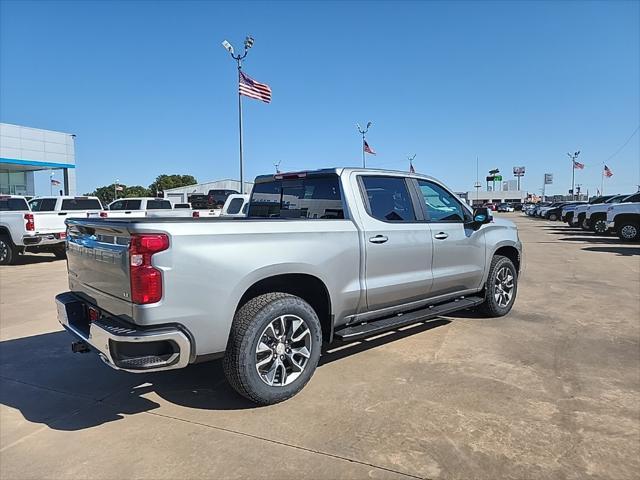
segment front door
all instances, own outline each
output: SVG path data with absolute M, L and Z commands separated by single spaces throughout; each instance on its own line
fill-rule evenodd
M 426 219 L 429 225 L 433 242 L 433 258 L 432 262 L 433 280 L 430 296 L 437 296 L 480 288 L 485 269 L 486 245 L 483 231 L 470 229 L 467 222 L 471 220 L 471 214 L 461 203 L 456 196 L 435 182 L 419 179 L 416 183 L 424 204 Z
M 407 178 L 400 176 L 380 176 L 359 174 L 359 187 L 362 191 L 365 210 L 361 215 L 364 229 L 365 273 L 367 308 L 370 311 L 423 299 L 430 293 L 432 279 L 431 267 L 432 251 L 432 241 L 428 226 L 424 221 L 422 212 L 415 212 Z

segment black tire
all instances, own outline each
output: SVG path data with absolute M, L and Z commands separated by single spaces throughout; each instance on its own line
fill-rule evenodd
M 8 235 L 0 235 L 0 265 L 11 265 L 17 261 L 18 255 L 18 250 L 13 243 Z
M 509 258 L 499 255 L 495 255 L 492 260 L 484 290 L 484 302 L 478 307 L 478 311 L 485 316 L 490 317 L 501 317 L 509 313 L 515 301 L 517 295 L 518 273 L 513 263 Z M 497 286 L 500 282 L 497 277 L 504 267 L 507 269 L 513 278 L 513 285 L 510 298 L 506 305 L 500 305 L 496 297 L 498 290 Z
M 627 221 L 620 222 L 617 228 L 617 232 L 618 236 L 622 241 L 635 242 L 640 241 L 640 222 L 629 220 L 625 220 Z
M 585 231 L 589 231 L 590 229 L 589 221 L 587 220 L 586 216 L 582 216 L 584 217 L 579 218 L 579 225 L 581 229 Z
M 66 249 L 64 244 L 60 245 L 62 246 L 57 246 L 51 251 L 57 259 L 65 259 L 67 258 Z
M 557 221 L 558 219 L 558 218 L 557 214 L 553 213 L 549 215 L 548 219 L 551 221 Z
M 234 318 L 223 363 L 225 375 L 232 387 L 241 395 L 259 405 L 268 405 L 281 402 L 295 395 L 303 388 L 313 375 L 320 357 L 322 342 L 322 332 L 320 322 L 316 313 L 310 305 L 299 297 L 278 292 L 261 295 L 250 300 L 237 311 Z M 293 315 L 303 320 L 309 330 L 310 342 L 310 354 L 300 374 L 291 383 L 279 386 L 268 385 L 258 372 L 256 352 L 260 341 L 265 338 L 267 327 L 276 319 L 283 315 Z M 271 355 L 277 357 L 276 349 L 273 348 Z M 276 366 L 275 372 L 276 376 L 279 370 Z M 282 371 L 279 378 L 284 377 Z
M 608 232 L 608 228 L 607 224 L 606 219 L 597 219 L 597 220 L 593 222 L 593 230 L 596 234 L 600 235 L 604 235 Z

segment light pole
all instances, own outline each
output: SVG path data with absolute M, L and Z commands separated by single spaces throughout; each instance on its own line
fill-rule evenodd
M 362 154 L 363 168 L 366 168 L 365 149 L 366 140 L 365 138 L 366 134 L 371 126 L 372 126 L 372 122 L 369 121 L 367 124 L 365 129 L 362 129 L 358 122 L 356 125 L 359 132 L 362 136 Z
M 242 67 L 242 61 L 247 55 L 249 49 L 254 45 L 254 39 L 250 36 L 246 36 L 244 43 L 244 53 L 235 55 L 233 46 L 225 39 L 222 43 L 223 47 L 227 50 L 233 59 L 236 60 L 239 78 Z M 243 149 L 243 134 L 242 111 L 242 101 L 240 92 L 238 89 L 238 101 L 239 123 L 239 146 L 240 168 L 240 189 L 242 194 L 244 194 Z
M 117 188 L 119 183 L 119 179 L 116 179 L 114 185 L 114 201 L 117 200 Z
M 577 151 L 572 154 L 571 153 L 567 153 L 567 154 L 572 161 L 572 188 L 571 190 L 572 200 L 575 200 L 575 171 L 576 167 L 575 164 L 576 160 L 580 153 L 580 151 Z

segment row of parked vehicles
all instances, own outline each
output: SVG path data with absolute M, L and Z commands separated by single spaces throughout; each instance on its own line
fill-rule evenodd
M 190 204 L 174 204 L 163 198 L 144 197 L 119 199 L 104 207 L 97 197 L 87 196 L 58 196 L 36 197 L 29 200 L 25 197 L 12 195 L 0 195 L 0 265 L 14 264 L 22 253 L 28 252 L 39 253 L 45 252 L 52 253 L 58 258 L 65 258 L 66 220 L 72 218 L 130 218 L 153 217 L 213 217 L 217 216 L 238 217 L 246 216 L 249 195 L 230 193 L 224 199 L 216 198 L 211 208 L 196 209 Z
M 562 221 L 573 227 L 578 227 L 586 231 L 592 231 L 598 234 L 603 235 L 613 232 L 623 241 L 635 242 L 640 241 L 640 192 L 633 194 L 620 194 L 595 197 L 588 202 L 581 201 L 559 202 L 553 203 L 545 202 L 525 205 L 523 210 L 527 215 L 542 218 L 553 221 Z

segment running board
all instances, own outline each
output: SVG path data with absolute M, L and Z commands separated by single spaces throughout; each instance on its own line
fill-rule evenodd
M 346 326 L 334 331 L 335 340 L 348 341 L 356 340 L 426 320 L 453 312 L 474 307 L 483 303 L 485 298 L 476 296 L 464 297 L 455 300 L 406 313 L 383 318 L 364 323 Z

